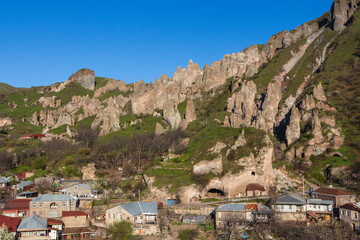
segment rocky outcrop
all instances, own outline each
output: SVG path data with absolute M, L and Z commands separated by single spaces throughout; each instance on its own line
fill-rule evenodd
M 156 123 L 155 132 L 156 135 L 161 135 L 165 133 L 166 133 L 167 130 L 165 128 L 164 129 L 160 123 Z
M 205 160 L 198 163 L 194 165 L 193 170 L 193 172 L 194 174 L 203 175 L 210 173 L 217 174 L 221 174 L 223 170 L 222 156 L 220 155 L 218 155 L 215 159 L 211 161 L 207 161 Z
M 313 95 L 315 99 L 321 101 L 326 102 L 327 100 L 321 83 L 318 84 L 318 85 L 314 87 Z
M 8 126 L 12 124 L 12 122 L 11 118 L 7 117 L 3 118 L 0 118 L 0 127 Z
M 184 119 L 189 123 L 196 120 L 196 115 L 195 106 L 193 100 L 190 98 L 189 98 L 185 101 L 187 101 L 186 104 L 185 118 Z
M 79 70 L 68 79 L 68 81 L 73 82 L 79 82 L 82 87 L 90 90 L 94 90 L 95 86 L 95 72 L 92 70 L 85 68 Z
M 287 144 L 290 145 L 296 141 L 300 138 L 300 117 L 301 117 L 299 112 L 296 106 L 294 105 L 291 111 L 290 123 L 287 127 L 286 130 L 286 134 Z
M 358 7 L 358 0 L 334 0 L 334 2 L 331 8 L 331 14 L 332 26 L 333 30 L 337 31 L 341 31 L 345 29 L 345 25 L 351 17 Z
M 241 90 L 233 94 L 231 98 L 228 99 L 227 106 L 228 111 L 232 113 L 229 120 L 231 127 L 250 126 L 252 123 L 252 118 L 256 115 L 257 107 L 255 103 L 255 97 L 257 90 L 256 85 L 251 81 L 244 82 L 241 87 Z
M 166 106 L 163 111 L 163 118 L 169 125 L 173 129 L 177 129 L 179 126 L 181 121 L 181 117 L 179 112 L 177 108 L 177 105 L 173 102 L 168 102 Z
M 112 79 L 108 79 L 108 81 L 106 85 L 105 86 L 98 89 L 94 92 L 94 98 L 98 98 L 104 94 L 108 92 L 116 91 L 120 91 L 126 93 L 128 90 L 128 88 L 125 82 Z
M 43 105 L 41 106 L 44 108 L 50 107 L 54 108 L 58 108 L 61 104 L 61 99 L 56 99 L 56 96 L 51 96 L 53 97 L 40 97 L 38 101 L 38 102 Z

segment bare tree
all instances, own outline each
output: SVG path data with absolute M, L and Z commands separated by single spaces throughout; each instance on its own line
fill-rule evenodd
M 75 138 L 76 140 L 83 143 L 85 147 L 90 148 L 92 148 L 94 142 L 97 138 L 99 135 L 99 128 L 92 128 L 88 126 L 83 125 L 81 126 L 80 126 L 76 133 Z
M 53 190 L 53 184 L 54 182 L 52 178 L 50 177 L 43 177 L 41 178 L 36 178 L 35 181 L 35 186 L 39 193 L 40 192 L 42 194 L 47 193 L 45 192 L 49 191 Z

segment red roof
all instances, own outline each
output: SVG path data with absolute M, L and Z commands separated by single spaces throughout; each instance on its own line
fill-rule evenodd
M 0 226 L 5 225 L 11 233 L 12 232 L 16 232 L 18 226 L 21 220 L 21 218 L 19 217 L 13 218 L 15 217 L 10 217 L 2 215 L 0 215 Z
M 63 221 L 51 218 L 48 218 L 47 221 L 48 221 L 48 225 L 62 225 L 63 223 Z
M 27 173 L 31 173 L 34 171 L 23 171 L 25 172 L 20 172 L 16 173 L 16 175 L 19 179 L 20 180 L 22 181 L 26 176 Z
M 246 186 L 246 191 L 257 191 L 255 190 L 260 191 L 265 191 L 265 190 L 264 186 L 261 185 L 257 183 L 251 183 Z
M 41 138 L 45 137 L 45 134 L 40 134 L 38 135 L 26 135 L 20 137 L 22 138 Z
M 258 209 L 258 208 L 257 204 L 245 204 L 244 207 L 245 210 L 257 211 Z
M 84 212 L 80 211 L 63 211 L 62 214 L 63 217 L 67 217 L 78 216 L 86 216 L 88 215 Z
M 20 211 L 24 211 L 29 210 L 29 202 L 33 199 L 18 199 L 14 200 L 8 201 L 5 203 L 4 212 L 14 210 Z
M 339 207 L 341 208 L 350 210 L 360 212 L 360 207 L 357 205 L 353 203 L 349 203 L 345 204 Z
M 329 195 L 338 196 L 349 195 L 353 195 L 353 194 L 346 192 L 343 191 L 339 189 L 331 188 L 321 187 L 317 189 L 313 192 L 316 193 L 325 194 Z

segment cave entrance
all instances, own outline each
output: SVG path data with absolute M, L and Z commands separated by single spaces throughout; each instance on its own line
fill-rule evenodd
M 213 188 L 212 188 L 208 190 L 207 195 L 210 197 L 221 197 L 225 196 L 225 193 L 221 190 Z

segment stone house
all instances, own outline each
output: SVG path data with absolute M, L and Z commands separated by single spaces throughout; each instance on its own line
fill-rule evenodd
M 215 210 L 215 214 L 216 228 L 218 229 L 222 229 L 228 227 L 236 228 L 248 222 L 253 222 L 257 215 L 259 218 L 259 213 L 260 213 L 259 209 L 258 204 L 251 204 L 236 203 L 232 204 L 228 204 L 221 206 L 216 209 Z
M 3 211 L 3 213 L 5 216 L 14 217 L 25 217 L 29 215 L 29 204 L 31 200 L 32 199 L 17 199 L 15 200 L 7 201 L 5 204 Z
M 76 198 L 68 194 L 45 194 L 36 198 L 30 202 L 30 215 L 34 215 L 46 218 L 57 218 L 62 217 L 62 211 L 70 211 L 77 210 L 79 205 L 79 200 Z
M 329 200 L 333 201 L 333 208 L 338 208 L 338 207 L 347 203 L 355 202 L 356 200 L 356 196 L 350 193 L 346 192 L 343 191 L 339 189 L 331 188 L 320 187 L 313 192 L 311 194 L 312 198 L 325 200 Z
M 91 198 L 91 199 L 95 198 L 96 200 L 97 196 L 97 191 L 92 189 L 92 188 L 89 184 L 85 184 L 79 183 L 66 187 L 65 187 L 60 191 L 64 194 L 69 194 L 73 196 L 77 197 L 81 199 L 87 199 Z
M 105 221 L 106 226 L 108 226 L 114 222 L 121 221 L 127 221 L 133 224 L 134 232 L 135 234 L 144 235 L 149 235 L 156 234 L 158 230 L 157 225 L 157 217 L 158 207 L 157 202 L 132 202 L 130 203 L 122 204 L 113 208 L 106 210 Z
M 9 231 L 11 233 L 15 236 L 16 234 L 17 228 L 21 220 L 21 218 L 17 217 L 10 217 L 2 215 L 0 215 L 0 226 L 5 226 Z
M 88 226 L 88 216 L 85 212 L 79 211 L 63 211 L 62 214 L 62 219 L 65 226 L 65 228 L 86 227 Z
M 340 205 L 339 212 L 339 217 L 341 222 L 346 223 L 344 224 L 356 232 L 360 232 L 360 202 L 356 202 L 358 203 L 348 203 L 341 206 Z
M 22 220 L 18 226 L 17 231 L 17 236 L 19 240 L 38 240 L 42 239 L 47 240 L 55 240 L 59 239 L 58 229 L 54 228 L 50 228 L 46 219 L 36 216 L 31 216 Z
M 247 197 L 260 196 L 264 195 L 266 194 L 266 190 L 265 190 L 264 186 L 261 185 L 257 183 L 251 183 L 247 185 L 245 190 L 246 194 Z
M 284 195 L 278 198 L 274 203 L 272 207 L 275 213 L 275 218 L 280 221 L 303 223 L 306 222 L 306 200 L 303 198 L 298 196 L 287 194 L 289 195 Z

